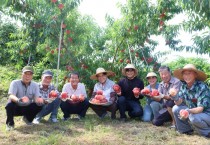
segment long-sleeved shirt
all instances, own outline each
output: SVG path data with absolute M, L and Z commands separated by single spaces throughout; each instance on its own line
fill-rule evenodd
M 173 88 L 179 91 L 180 87 L 182 84 L 182 82 L 178 79 L 174 77 L 171 77 L 171 78 L 168 84 L 167 85 L 163 82 L 160 83 L 158 89 L 158 90 L 161 94 L 168 95 L 169 95 L 169 91 L 172 87 Z
M 143 81 L 136 77 L 135 77 L 132 79 L 131 80 L 126 77 L 122 79 L 118 82 L 118 84 L 121 88 L 121 96 L 124 96 L 126 99 L 131 100 L 136 100 L 136 101 L 143 98 L 144 97 L 140 95 L 139 98 L 137 98 L 135 97 L 133 92 L 132 90 L 136 87 L 142 89 L 140 90 L 144 89 L 144 85 Z
M 114 82 L 107 78 L 106 82 L 103 84 L 102 84 L 99 82 L 95 84 L 92 96 L 92 98 L 97 94 L 95 93 L 99 90 L 102 90 L 103 92 L 103 94 L 108 101 L 110 101 L 114 102 L 116 99 L 116 94 L 113 89 L 113 85 L 115 84 Z

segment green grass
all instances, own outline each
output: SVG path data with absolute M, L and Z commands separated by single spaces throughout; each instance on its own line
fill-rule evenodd
M 176 145 L 198 145 L 196 144 L 206 145 L 210 144 L 210 140 L 197 135 L 196 133 L 191 136 L 177 134 L 175 130 L 169 129 L 170 123 L 166 124 L 165 126 L 159 127 L 154 126 L 150 123 L 141 122 L 140 120 L 129 120 L 128 122 L 124 123 L 117 120 L 112 120 L 108 117 L 101 121 L 89 107 L 85 120 L 80 121 L 73 119 L 64 122 L 60 120 L 60 122 L 55 124 L 47 122 L 49 116 L 46 116 L 39 125 L 27 126 L 21 121 L 21 117 L 15 117 L 15 130 L 9 132 L 5 131 L 5 124 L 6 116 L 4 107 L 6 103 L 6 98 L 2 98 L 0 106 L 1 106 L 0 117 L 0 137 L 1 145 L 14 145 L 18 144 L 25 145 L 138 145 Z M 59 108 L 59 113 L 58 118 L 62 118 L 62 113 Z

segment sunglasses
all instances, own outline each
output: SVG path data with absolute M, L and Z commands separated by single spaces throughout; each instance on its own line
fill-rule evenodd
M 108 74 L 105 72 L 100 74 L 103 74 L 100 76 L 106 76 Z M 96 75 L 96 77 L 99 77 L 99 75 Z
M 125 69 L 126 72 L 133 71 L 135 70 L 133 69 Z
M 154 76 L 151 77 L 147 77 L 148 80 L 151 79 L 157 78 Z

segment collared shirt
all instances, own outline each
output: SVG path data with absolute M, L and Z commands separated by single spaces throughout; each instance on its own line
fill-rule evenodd
M 95 84 L 93 92 L 97 92 L 98 90 L 102 90 L 103 91 L 103 95 L 105 96 L 107 100 L 110 100 L 110 93 L 114 92 L 113 87 L 113 86 L 115 83 L 109 79 L 107 78 L 106 82 L 103 84 L 102 84 L 99 82 Z
M 132 90 L 136 87 L 142 89 L 140 90 L 144 89 L 144 85 L 143 81 L 136 77 L 135 77 L 132 79 L 131 80 L 126 77 L 122 79 L 118 82 L 118 83 L 121 88 L 121 95 L 125 97 L 126 99 L 131 100 L 136 100 L 136 101 L 143 98 L 144 97 L 140 95 L 139 98 L 137 98 L 135 97 L 133 92 Z
M 172 87 L 173 88 L 177 90 L 179 90 L 181 85 L 182 84 L 180 80 L 174 77 L 171 77 L 171 78 L 168 84 L 167 85 L 163 82 L 160 83 L 158 89 L 158 90 L 161 94 L 168 95 L 169 95 L 169 91 Z
M 204 111 L 202 112 L 209 114 L 210 116 L 210 90 L 206 84 L 204 82 L 200 81 L 195 81 L 191 88 L 188 88 L 186 82 L 183 82 L 183 83 L 178 94 L 178 97 L 182 98 L 186 104 L 189 108 L 202 107 L 204 107 Z
M 39 89 L 40 95 L 43 97 L 41 98 L 47 99 L 49 95 L 49 93 L 53 90 L 55 90 L 55 88 L 53 84 L 51 84 L 47 87 L 49 88 L 44 88 L 41 82 L 37 85 L 39 85 Z
M 72 86 L 71 83 L 66 83 L 63 87 L 62 92 L 67 92 L 68 94 L 68 96 L 72 96 L 73 94 L 77 96 L 80 96 L 78 95 L 82 94 L 86 97 L 87 97 L 86 88 L 85 90 L 85 85 L 82 83 L 78 83 L 77 87 L 75 90 Z
M 21 81 L 23 80 L 13 80 L 10 85 L 9 92 L 8 90 L 8 95 L 14 95 L 18 98 L 22 98 L 23 96 L 27 96 L 31 101 L 34 100 L 35 97 L 39 97 L 40 93 L 39 95 L 39 88 L 37 83 L 32 81 L 31 81 L 29 85 L 27 86 Z

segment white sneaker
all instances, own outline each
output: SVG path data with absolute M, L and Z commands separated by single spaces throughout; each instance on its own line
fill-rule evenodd
M 23 115 L 22 121 L 26 123 L 26 125 L 33 125 L 33 123 L 28 121 L 28 119 L 24 116 Z
M 39 124 L 40 123 L 40 119 L 38 118 L 34 118 L 33 122 L 31 123 L 35 124 Z
M 50 118 L 49 121 L 53 123 L 57 123 L 58 122 L 57 118 Z
M 11 125 L 7 124 L 6 127 L 6 131 L 9 131 L 14 130 L 14 125 Z

